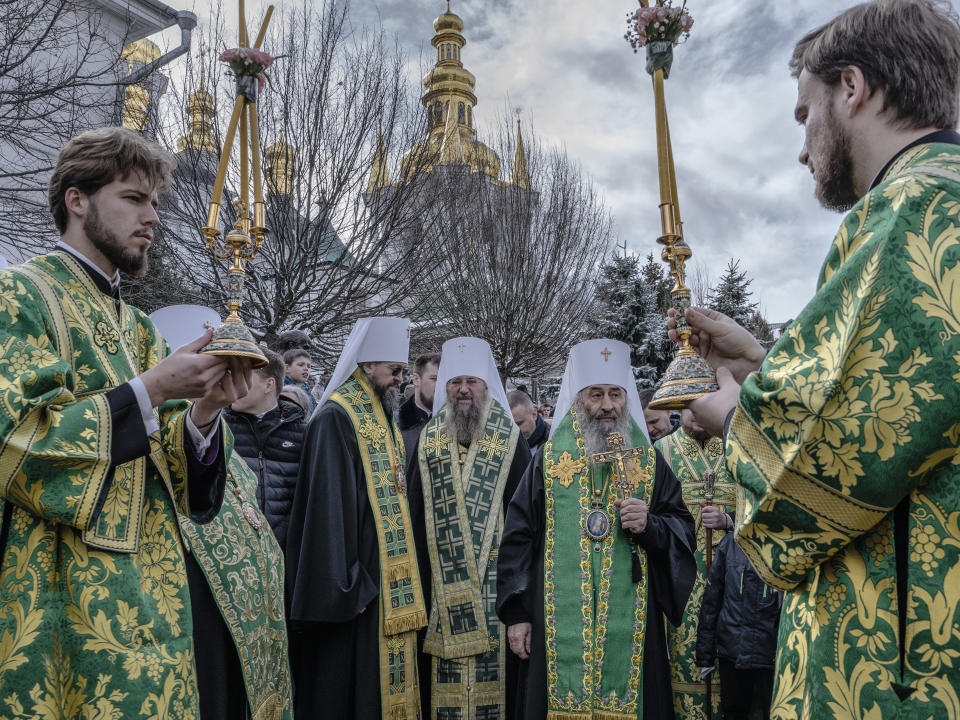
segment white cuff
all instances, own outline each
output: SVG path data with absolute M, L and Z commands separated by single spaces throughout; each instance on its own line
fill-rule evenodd
M 153 413 L 153 409 L 148 392 L 142 380 L 137 376 L 128 382 L 135 395 L 139 407 L 146 432 L 148 436 L 155 432 L 159 432 L 159 425 Z
M 185 426 L 193 441 L 197 456 L 201 457 L 211 444 L 220 426 L 220 420 L 222 416 L 222 408 L 218 413 L 214 422 L 212 423 L 207 435 L 205 436 L 199 431 L 192 419 L 192 405 L 191 409 L 187 411 L 185 422 Z

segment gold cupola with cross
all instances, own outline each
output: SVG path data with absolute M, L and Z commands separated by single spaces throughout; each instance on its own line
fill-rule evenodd
M 435 66 L 423 78 L 425 92 L 420 99 L 427 113 L 428 136 L 404 155 L 401 164 L 402 177 L 408 181 L 418 172 L 432 172 L 436 166 L 455 165 L 468 165 L 473 173 L 482 172 L 496 180 L 500 172 L 500 158 L 493 150 L 476 139 L 473 116 L 478 97 L 474 94 L 475 76 L 463 66 L 462 51 L 466 43 L 462 18 L 451 12 L 449 2 L 446 11 L 434 20 L 435 35 L 431 41 L 437 53 Z

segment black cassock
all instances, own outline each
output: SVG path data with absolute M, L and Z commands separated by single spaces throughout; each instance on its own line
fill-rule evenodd
M 426 607 L 429 615 L 432 599 L 432 588 L 430 560 L 426 542 L 425 514 L 423 484 L 418 458 L 419 437 L 413 448 L 407 448 L 408 499 L 419 570 Z M 503 508 L 505 516 L 509 504 L 531 459 L 527 444 L 522 435 L 518 439 L 503 494 Z M 422 647 L 426 632 L 426 627 L 418 632 L 418 662 L 422 717 L 427 718 L 430 713 L 430 697 L 432 656 L 422 653 Z M 506 656 L 505 685 L 507 694 L 506 719 L 511 720 L 514 716 L 512 712 L 513 693 L 517 686 L 517 657 L 508 652 Z
M 694 521 L 683 501 L 680 484 L 658 451 L 655 482 L 645 531 L 635 537 L 639 546 L 648 552 L 648 621 L 646 630 L 643 671 L 643 718 L 659 720 L 674 718 L 671 683 L 663 616 L 675 625 L 679 624 L 696 576 Z M 497 614 L 507 626 L 529 621 L 533 625 L 530 659 L 520 662 L 516 717 L 525 720 L 540 720 L 547 715 L 547 689 L 543 610 L 544 604 L 543 575 L 545 518 L 542 449 L 531 463 L 509 505 L 498 560 Z
M 337 404 L 328 401 L 307 425 L 288 533 L 286 576 L 289 607 L 290 663 L 294 687 L 295 717 L 338 720 L 373 719 L 381 717 L 378 605 L 380 586 L 380 565 L 377 532 L 368 497 L 361 456 L 353 426 L 346 412 Z

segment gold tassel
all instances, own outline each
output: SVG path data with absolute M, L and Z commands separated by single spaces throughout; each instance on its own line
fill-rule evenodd
M 396 635 L 403 632 L 414 631 L 426 626 L 427 622 L 427 616 L 425 611 L 419 611 L 397 618 L 385 618 L 383 622 L 383 635 L 388 636 Z
M 394 566 L 388 569 L 387 575 L 389 583 L 394 583 L 403 580 L 408 580 L 411 576 L 411 572 L 409 564 L 405 563 L 403 564 Z
M 406 720 L 407 716 L 406 709 L 406 705 L 394 706 L 390 711 L 390 720 Z

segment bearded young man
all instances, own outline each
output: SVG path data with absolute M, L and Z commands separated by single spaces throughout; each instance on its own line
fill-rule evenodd
M 727 464 L 743 492 L 737 520 L 738 542 L 766 584 L 785 590 L 772 714 L 778 717 L 956 717 L 960 706 L 960 467 L 957 452 L 960 417 L 960 300 L 956 281 L 960 258 L 960 136 L 956 132 L 960 75 L 960 24 L 949 6 L 924 0 L 880 0 L 853 7 L 797 43 L 790 66 L 798 80 L 797 118 L 807 131 L 800 161 L 810 169 L 822 204 L 849 211 L 824 261 L 815 296 L 766 356 L 747 332 L 726 318 L 695 311 L 688 313 L 700 351 L 717 370 L 720 390 L 690 404 L 700 424 L 716 434 L 727 421 Z
M 509 412 L 507 399 L 489 344 L 477 338 L 461 337 L 444 342 L 437 378 L 434 413 L 419 437 L 410 474 L 410 504 L 420 569 L 430 620 L 421 642 L 421 692 L 424 717 L 436 720 L 451 717 L 501 719 L 512 716 L 506 690 L 516 686 L 515 664 L 508 657 L 504 628 L 495 613 L 497 557 L 504 513 L 531 456 Z
M 704 720 L 708 717 L 705 682 L 696 663 L 695 653 L 699 613 L 707 580 L 706 551 L 706 529 L 712 530 L 711 551 L 713 556 L 722 538 L 733 526 L 732 516 L 736 506 L 735 486 L 725 463 L 723 443 L 720 438 L 711 436 L 695 422 L 691 411 L 684 409 L 681 415 L 681 428 L 656 442 L 655 446 L 681 483 L 683 500 L 696 522 L 696 546 L 697 576 L 680 625 L 667 628 L 674 707 L 678 715 L 692 720 Z M 712 717 L 720 717 L 720 679 L 714 673 L 709 679 L 712 689 Z M 707 505 L 705 497 L 708 475 L 712 475 L 713 501 Z
M 280 578 L 271 585 L 263 559 L 280 558 L 276 543 L 253 527 L 263 516 L 246 514 L 242 497 L 253 487 L 220 416 L 222 409 L 248 392 L 250 364 L 199 353 L 212 337 L 210 331 L 172 353 L 150 319 L 119 297 L 119 271 L 142 276 L 157 218 L 158 195 L 167 188 L 175 162 L 167 152 L 128 129 L 106 128 L 74 137 L 61 151 L 49 185 L 49 204 L 61 238 L 54 251 L 0 272 L 0 507 L 0 598 L 0 678 L 6 710 L 17 716 L 55 718 L 156 716 L 213 719 L 290 716 L 290 703 Z M 239 616 L 234 598 L 222 592 L 227 573 L 242 571 L 259 612 Z M 246 548 L 242 558 L 228 558 L 226 533 L 232 548 Z
M 419 718 L 416 630 L 425 626 L 427 618 L 410 523 L 402 437 L 393 419 L 397 404 L 397 390 L 408 361 L 410 321 L 392 316 L 360 319 L 350 333 L 332 377 L 307 428 L 288 531 L 286 554 L 291 642 L 291 664 L 296 691 L 295 710 L 297 717 L 337 720 Z
M 670 718 L 674 717 L 664 624 L 679 622 L 696 573 L 693 520 L 682 501 L 679 483 L 648 441 L 626 343 L 601 338 L 574 345 L 564 374 L 550 439 L 529 466 L 509 506 L 498 559 L 497 614 L 506 625 L 511 650 L 523 661 L 516 716 L 528 720 L 579 718 Z M 611 450 L 608 442 L 616 432 L 633 458 L 625 460 L 626 479 L 618 476 L 612 463 L 596 461 L 593 455 Z

